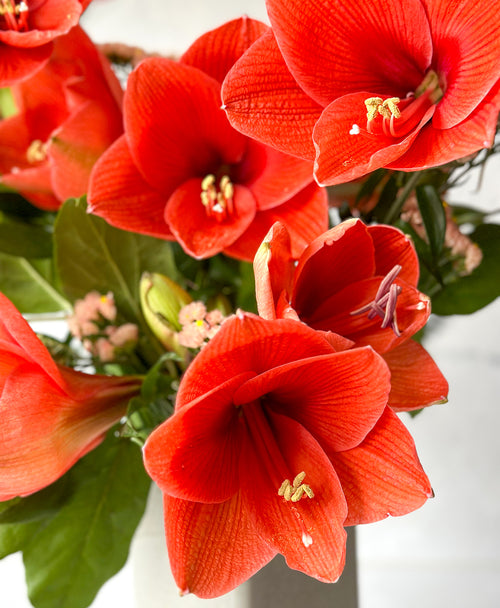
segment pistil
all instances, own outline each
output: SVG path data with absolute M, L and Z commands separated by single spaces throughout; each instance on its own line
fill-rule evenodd
M 234 187 L 230 179 L 227 175 L 222 175 L 217 188 L 216 179 L 213 174 L 209 174 L 201 181 L 201 191 L 200 195 L 201 201 L 205 208 L 208 216 L 215 218 L 219 223 L 233 214 L 234 207 L 233 201 L 234 193 Z
M 400 331 L 398 327 L 396 314 L 397 298 L 402 290 L 401 286 L 395 284 L 394 281 L 402 268 L 400 265 L 395 265 L 392 269 L 382 280 L 375 296 L 374 300 L 362 307 L 349 313 L 353 315 L 368 313 L 368 318 L 373 319 L 377 316 L 382 318 L 381 328 L 391 327 L 396 336 L 400 337 Z

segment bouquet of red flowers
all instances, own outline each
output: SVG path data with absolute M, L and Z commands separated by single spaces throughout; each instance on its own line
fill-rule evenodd
M 447 204 L 446 192 L 466 172 L 499 150 L 496 136 L 500 106 L 500 39 L 496 28 L 499 0 L 482 7 L 473 1 L 410 0 L 347 3 L 341 0 L 266 0 L 270 25 L 242 16 L 202 35 L 177 59 L 154 55 L 119 44 L 95 45 L 77 22 L 89 0 L 0 0 L 0 276 L 0 557 L 22 550 L 33 606 L 44 608 L 71 591 L 71 608 L 88 607 L 102 584 L 123 566 L 153 479 L 163 493 L 166 540 L 173 575 L 181 592 L 205 598 L 221 596 L 252 576 L 279 552 L 290 567 L 326 583 L 339 580 L 346 560 L 346 527 L 402 515 L 421 507 L 434 493 L 401 414 L 447 401 L 448 383 L 420 341 L 431 312 L 441 315 L 472 313 L 499 297 L 500 226 L 490 223 L 486 212 Z M 66 338 L 36 335 L 28 322 L 41 314 L 67 321 Z

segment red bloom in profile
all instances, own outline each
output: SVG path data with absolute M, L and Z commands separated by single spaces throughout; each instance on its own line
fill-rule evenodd
M 0 0 L 0 86 L 8 86 L 25 78 L 42 67 L 49 58 L 52 51 L 52 41 L 67 32 L 78 23 L 80 16 L 91 0 Z
M 391 391 L 388 404 L 397 411 L 417 409 L 446 399 L 448 385 L 438 368 L 422 346 L 410 338 L 424 326 L 430 314 L 430 299 L 417 289 L 419 270 L 418 258 L 410 239 L 396 228 L 382 225 L 366 226 L 359 220 L 348 220 L 328 231 L 313 241 L 305 250 L 296 265 L 291 255 L 289 235 L 283 226 L 276 224 L 265 239 L 255 258 L 256 295 L 260 315 L 269 319 L 286 317 L 299 319 L 316 330 L 335 332 L 352 341 L 355 346 L 370 345 L 383 356 L 391 371 Z
M 310 0 L 266 0 L 273 31 L 264 35 L 234 67 L 223 86 L 223 99 L 231 123 L 243 132 L 286 152 L 305 158 L 315 158 L 315 176 L 319 184 L 332 185 L 352 180 L 381 167 L 409 171 L 435 166 L 466 156 L 492 144 L 495 133 L 500 101 L 500 39 L 497 25 L 500 1 L 496 0 L 483 4 L 470 0 L 451 3 L 447 0 L 361 0 L 356 3 L 332 0 L 319 4 Z
M 54 482 L 78 460 L 102 441 L 108 429 L 120 420 L 125 413 L 129 399 L 139 392 L 140 380 L 134 377 L 111 377 L 85 374 L 56 364 L 44 346 L 21 315 L 7 298 L 0 293 L 0 501 L 33 493 Z
M 45 209 L 57 209 L 66 198 L 81 196 L 86 193 L 91 170 L 97 159 L 123 131 L 121 105 L 123 94 L 119 83 L 107 62 L 81 28 L 77 26 L 67 34 L 56 39 L 52 46 L 53 52 L 47 64 L 32 76 L 11 87 L 18 113 L 0 122 L 0 161 L 1 183 L 18 191 L 33 204 Z
M 220 252 L 251 261 L 262 239 L 275 220 L 280 219 L 294 235 L 294 247 L 298 255 L 308 242 L 327 227 L 327 194 L 313 183 L 312 163 L 289 156 L 247 138 L 231 127 L 221 106 L 220 87 L 225 74 L 251 43 L 268 29 L 264 24 L 245 18 L 230 22 L 200 37 L 178 62 L 162 58 L 147 58 L 130 74 L 124 101 L 125 134 L 104 154 L 93 171 L 89 192 L 89 210 L 117 227 L 162 238 L 177 240 L 187 253 L 197 258 L 205 258 Z
M 293 320 L 268 321 L 242 312 L 225 322 L 217 334 L 193 361 L 180 384 L 174 415 L 151 434 L 144 448 L 145 467 L 164 494 L 166 536 L 171 566 L 181 593 L 191 592 L 202 597 L 215 597 L 233 589 L 268 562 L 277 552 L 284 555 L 289 566 L 327 583 L 339 579 L 345 558 L 345 525 L 370 522 L 392 515 L 401 515 L 421 506 L 431 494 L 429 482 L 420 466 L 410 434 L 386 404 L 390 385 L 388 367 L 370 347 L 337 351 L 341 337 L 319 333 Z

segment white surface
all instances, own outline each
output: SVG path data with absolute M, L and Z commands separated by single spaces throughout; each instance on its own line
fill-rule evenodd
M 450 403 L 431 408 L 415 419 L 403 418 L 415 439 L 422 463 L 432 482 L 437 496 L 415 514 L 358 528 L 358 543 L 360 608 L 476 608 L 497 608 L 500 604 L 500 480 L 498 472 L 500 453 L 498 434 L 500 426 L 500 300 L 473 316 L 447 318 L 434 325 L 426 345 L 450 383 Z M 243 13 L 265 20 L 264 0 L 93 0 L 84 19 L 85 28 L 97 42 L 121 41 L 142 46 L 150 51 L 179 54 L 201 33 Z M 179 604 L 185 607 L 208 605 L 206 601 L 184 598 L 178 602 L 174 587 L 170 587 L 159 505 L 157 501 L 151 505 L 150 517 L 144 522 L 132 545 L 131 558 L 122 572 L 104 586 L 92 608 L 170 608 Z M 28 608 L 20 556 L 14 555 L 0 563 L 0 608 Z M 475 192 L 476 183 L 472 181 L 453 196 L 457 202 L 469 202 L 491 211 L 500 208 L 499 184 L 500 157 L 490 163 L 480 193 Z M 236 606 L 242 603 L 229 598 L 209 603 L 215 606 Z

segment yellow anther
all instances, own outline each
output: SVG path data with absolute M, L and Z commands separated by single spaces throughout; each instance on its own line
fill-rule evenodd
M 370 121 L 374 119 L 377 113 L 379 108 L 383 103 L 383 99 L 379 97 L 372 97 L 365 100 L 365 104 L 367 111 L 367 120 Z
M 381 97 L 372 97 L 365 100 L 365 104 L 367 111 L 367 121 L 369 122 L 373 120 L 378 113 L 385 118 L 390 118 L 394 115 L 394 118 L 399 118 L 401 113 L 397 105 L 400 101 L 400 98 L 396 97 L 389 98 L 384 101 Z
M 386 117 L 390 118 L 391 114 L 395 118 L 400 118 L 401 113 L 397 105 L 400 101 L 400 98 L 394 97 L 385 100 L 382 105 L 382 108 L 379 108 L 379 112 L 381 112 L 381 109 L 387 109 L 391 113 Z
M 298 488 L 302 483 L 306 475 L 304 471 L 303 471 L 300 473 L 294 478 L 293 485 L 294 488 Z
M 202 180 L 201 185 L 201 187 L 203 191 L 207 191 L 212 187 L 215 185 L 215 177 L 213 174 L 209 174 Z
M 202 190 L 202 191 L 200 194 L 202 204 L 206 207 L 208 206 L 211 200 L 211 199 L 207 191 Z
M 305 472 L 301 472 L 293 479 L 293 484 L 287 479 L 284 480 L 278 490 L 278 495 L 283 497 L 286 501 L 298 502 L 304 495 L 310 498 L 314 498 L 314 493 L 309 485 L 302 483 L 306 475 Z
M 46 145 L 41 140 L 37 139 L 32 141 L 26 152 L 26 157 L 28 162 L 31 163 L 40 162 L 45 160 L 47 156 Z

